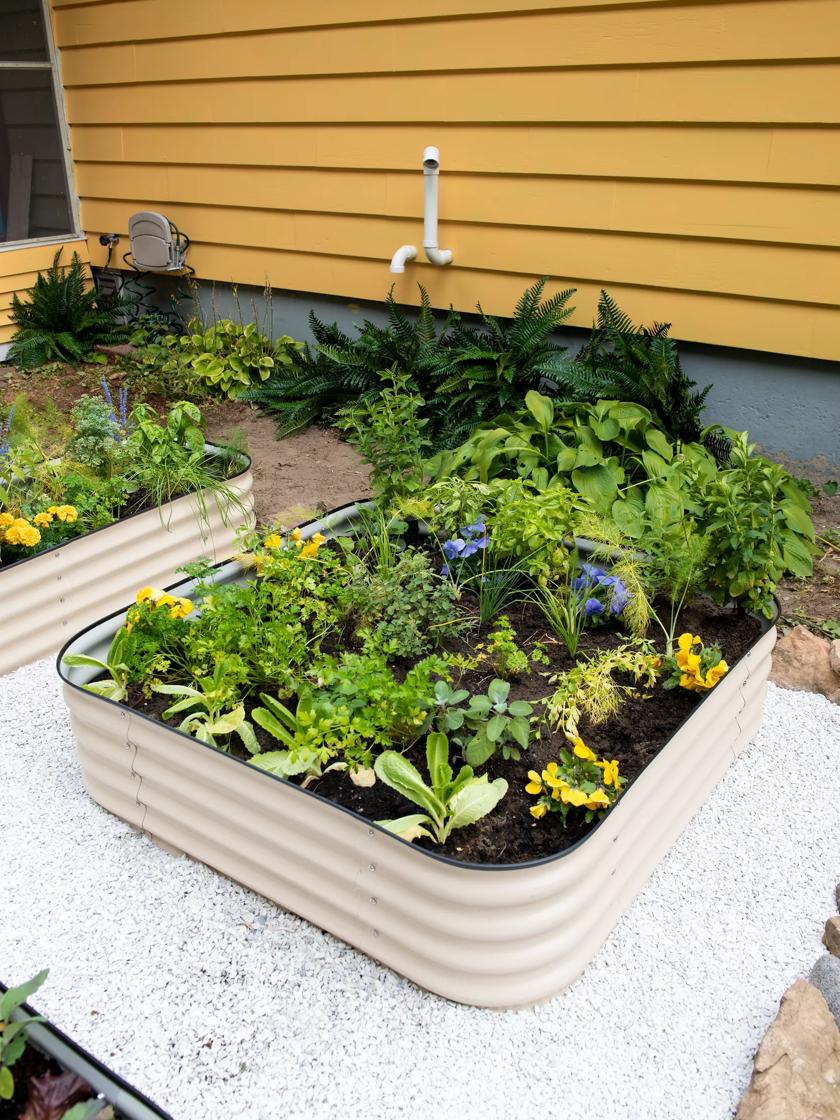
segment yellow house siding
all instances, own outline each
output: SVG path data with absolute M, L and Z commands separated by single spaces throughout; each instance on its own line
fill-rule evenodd
M 69 238 L 60 242 L 15 248 L 0 249 L 0 347 L 12 341 L 14 329 L 9 319 L 12 293 L 20 294 L 33 285 L 38 273 L 51 265 L 56 251 L 62 247 L 61 263 L 68 264 L 75 249 L 85 264 L 90 263 L 86 240 Z
M 408 0 L 390 7 L 373 0 L 348 5 L 334 0 L 242 0 L 237 6 L 196 0 L 53 0 L 79 197 L 93 263 L 103 263 L 98 233 L 124 230 L 134 209 L 160 208 L 192 237 L 191 262 L 202 278 L 380 300 L 395 279 L 397 297 L 416 303 L 416 280 L 429 287 L 434 304 L 507 313 L 524 285 L 542 273 L 577 289 L 575 322 L 590 323 L 599 287 L 606 284 L 638 319 L 671 319 L 675 337 L 826 358 L 837 357 L 840 328 L 840 97 L 840 0 L 699 0 L 695 3 L 479 0 Z M 387 262 L 398 244 L 422 242 L 421 149 L 430 142 L 442 149 L 440 243 L 456 253 L 447 270 L 411 263 L 402 277 L 391 277 Z

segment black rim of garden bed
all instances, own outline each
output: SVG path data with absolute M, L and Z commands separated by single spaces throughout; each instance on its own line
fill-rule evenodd
M 135 1098 L 160 1120 L 175 1120 L 172 1116 L 143 1093 L 106 1065 L 34 1008 L 28 1002 L 20 1005 L 19 1011 L 25 1015 L 44 1018 L 44 1022 L 39 1023 L 38 1027 L 45 1033 L 53 1036 L 62 1044 L 74 1052 L 77 1056 L 90 1065 L 103 1077 L 114 1083 L 120 1091 Z M 0 979 L 0 995 L 5 994 L 9 987 Z M 33 1038 L 29 1042 L 37 1048 L 40 1048 L 38 1041 Z M 51 1056 L 46 1050 L 41 1050 Z
M 564 850 L 535 859 L 505 864 L 459 860 L 445 854 L 417 846 L 351 808 L 341 805 L 316 791 L 303 788 L 295 783 L 255 766 L 250 765 L 249 761 L 206 743 L 152 716 L 87 690 L 83 686 L 68 679 L 64 672 L 63 659 L 70 646 L 91 630 L 112 620 L 129 609 L 130 604 L 88 625 L 67 640 L 57 655 L 56 668 L 59 677 L 67 686 L 121 710 L 128 710 L 135 716 L 190 742 L 218 754 L 232 762 L 262 774 L 265 778 L 279 782 L 340 812 L 346 813 L 369 828 L 374 829 L 418 854 L 464 870 L 498 871 L 507 872 L 542 866 L 568 856 L 584 844 L 619 808 L 640 777 L 653 765 L 683 728 L 715 693 L 716 688 L 701 696 L 697 704 L 677 726 L 666 743 L 626 787 L 607 814 L 598 820 L 585 835 Z M 780 604 L 774 595 L 774 616 L 770 619 L 750 614 L 760 625 L 760 636 L 730 667 L 730 671 L 742 662 L 775 624 L 781 613 Z M 298 523 L 300 528 L 318 524 L 340 512 L 356 510 L 362 501 L 344 504 L 323 513 L 320 517 Z M 166 586 L 165 591 L 173 591 L 194 580 L 186 578 Z M 215 563 L 210 570 L 215 571 L 237 561 L 228 560 Z
M 80 540 L 85 540 L 118 525 L 131 521 L 135 518 L 162 508 L 154 506 L 116 519 L 107 525 L 89 531 L 78 536 L 39 551 L 30 556 L 22 557 L 10 563 L 0 566 L 0 579 L 3 573 L 69 546 Z M 235 475 L 230 476 L 227 482 L 233 482 L 249 471 L 252 465 L 251 457 L 245 452 L 230 450 L 208 442 L 205 447 L 212 448 L 222 456 L 242 463 L 242 469 Z M 169 500 L 166 504 L 187 498 L 199 491 L 192 490 Z

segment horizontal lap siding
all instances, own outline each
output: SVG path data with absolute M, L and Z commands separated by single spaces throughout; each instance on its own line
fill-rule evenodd
M 53 4 L 82 212 L 94 263 L 100 263 L 99 232 L 124 231 L 133 210 L 160 208 L 194 239 L 190 258 L 201 278 L 380 300 L 394 278 L 398 297 L 416 303 L 416 279 L 428 285 L 434 303 L 506 313 L 528 280 L 543 274 L 578 287 L 576 323 L 590 323 L 599 286 L 608 285 L 637 318 L 672 320 L 677 337 L 827 358 L 836 357 L 840 325 L 840 194 L 840 0 L 733 0 L 729 2 L 541 3 L 446 0 L 383 4 L 244 0 L 237 6 L 196 0 L 116 0 Z M 387 259 L 400 243 L 422 241 L 421 150 L 426 143 L 438 143 L 442 154 L 440 243 L 456 253 L 447 271 L 413 263 L 399 279 L 388 274 Z
M 61 262 L 68 264 L 75 249 L 85 264 L 90 262 L 86 240 L 68 240 L 64 242 L 18 248 L 0 249 L 0 347 L 11 341 L 14 330 L 9 318 L 12 292 L 23 293 L 34 284 L 39 271 L 49 268 L 58 249 L 62 247 Z

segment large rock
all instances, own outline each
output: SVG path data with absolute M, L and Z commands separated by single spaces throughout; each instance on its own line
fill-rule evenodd
M 824 999 L 836 1022 L 840 1027 L 840 958 L 827 953 L 819 957 L 813 967 L 809 976 L 810 983 L 818 988 Z
M 835 916 L 828 919 L 825 926 L 824 934 L 822 939 L 823 943 L 830 953 L 836 957 L 840 958 L 840 917 Z
M 834 702 L 840 704 L 840 669 L 833 666 L 840 666 L 840 639 L 831 642 L 814 634 L 799 624 L 778 641 L 774 650 L 770 680 L 780 687 L 817 693 L 824 695 Z
M 805 980 L 797 980 L 782 997 L 779 1013 L 761 1043 L 755 1057 L 753 1077 L 738 1109 L 735 1120 L 840 1120 L 840 1032 L 820 992 Z

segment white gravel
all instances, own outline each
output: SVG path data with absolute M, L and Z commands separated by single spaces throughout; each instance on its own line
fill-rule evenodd
M 618 1120 L 722 1120 L 731 1116 L 750 1075 L 751 1057 L 786 987 L 813 965 L 840 871 L 840 709 L 807 694 L 770 690 L 763 729 L 729 772 L 581 979 L 568 993 L 533 1011 L 503 1013 L 464 1008 L 430 995 L 304 922 L 186 858 L 173 857 L 94 804 L 83 790 L 71 735 L 52 666 L 45 661 L 0 680 L 0 978 L 16 983 L 47 965 L 51 976 L 35 1002 L 43 1012 L 180 1120 L 309 1120 L 451 1115 L 463 1120 L 511 1120 L 536 1116 Z

